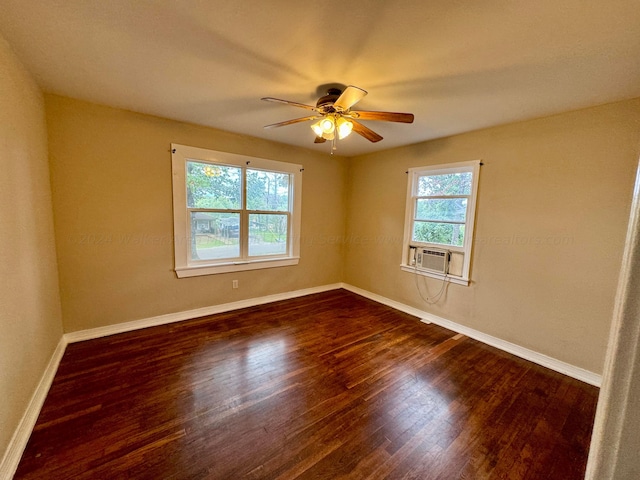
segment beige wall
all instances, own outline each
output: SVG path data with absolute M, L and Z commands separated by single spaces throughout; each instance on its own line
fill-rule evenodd
M 502 126 L 352 159 L 348 176 L 347 241 L 344 282 L 427 311 L 472 328 L 594 372 L 602 370 L 633 188 L 634 173 L 640 151 L 640 98 L 536 120 Z M 449 285 L 446 297 L 434 306 L 424 303 L 417 291 L 415 276 L 400 270 L 407 178 L 405 171 L 410 167 L 473 160 L 482 159 L 473 257 L 470 286 Z M 441 283 L 437 280 L 417 278 L 424 295 L 438 293 Z
M 352 159 L 339 158 L 192 125 L 101 106 L 47 94 L 46 101 L 63 316 L 66 331 L 75 331 L 212 305 L 343 281 L 597 373 L 601 373 L 630 203 L 635 163 L 639 154 L 640 99 L 480 131 Z M 302 260 L 298 267 L 180 279 L 173 274 L 170 156 L 168 151 L 170 142 L 301 163 L 305 166 L 303 190 Z M 449 285 L 445 299 L 434 305 L 425 304 L 416 290 L 416 277 L 400 270 L 407 167 L 471 160 L 483 159 L 470 286 Z M 417 278 L 424 295 L 438 291 L 440 282 Z M 240 289 L 231 290 L 231 279 L 239 279 Z
M 6 42 L 0 36 L 0 168 L 2 172 L 0 176 L 0 458 L 2 457 L 25 411 L 29 401 L 62 335 L 62 329 L 53 228 L 51 197 L 47 156 L 47 138 L 43 100 L 39 89 L 14 55 Z
M 60 269 L 60 285 L 65 331 L 70 332 L 256 297 L 339 282 L 342 277 L 342 245 L 330 239 L 339 238 L 344 233 L 345 197 L 345 159 L 252 138 L 65 98 L 46 95 L 46 102 L 56 236 Z M 172 142 L 187 145 L 301 164 L 304 168 L 303 187 L 301 259 L 298 266 L 178 279 L 173 272 L 171 164 L 170 146 Z M 232 279 L 239 279 L 239 289 L 232 290 Z

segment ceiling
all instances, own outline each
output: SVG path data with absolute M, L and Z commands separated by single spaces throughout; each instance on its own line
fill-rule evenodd
M 376 145 L 355 134 L 338 143 L 338 154 L 352 156 L 482 128 L 640 96 L 640 2 L 636 0 L 446 0 L 367 0 L 308 2 L 293 0 L 0 0 L 0 31 L 45 91 L 139 112 L 198 124 L 329 153 L 330 143 L 316 145 L 308 122 L 267 130 L 262 126 L 307 115 L 307 110 L 259 100 L 266 95 L 312 105 L 322 93 L 317 86 L 332 83 L 359 86 L 370 92 L 354 109 L 415 113 L 414 124 L 362 121 L 385 138 Z

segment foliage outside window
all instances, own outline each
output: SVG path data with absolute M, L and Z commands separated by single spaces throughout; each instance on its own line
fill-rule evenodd
M 299 165 L 189 147 L 173 144 L 172 148 L 173 156 L 174 222 L 176 269 L 178 276 L 190 276 L 297 264 L 299 245 L 301 171 Z
M 408 267 L 409 246 L 424 247 L 432 247 L 449 250 L 460 265 L 459 275 L 453 272 L 453 277 L 460 277 L 461 283 L 468 284 L 476 198 L 480 161 L 474 161 L 445 165 L 413 168 L 409 170 L 409 174 L 405 226 L 404 249 L 402 267 Z M 438 274 L 419 272 L 429 276 L 443 276 Z

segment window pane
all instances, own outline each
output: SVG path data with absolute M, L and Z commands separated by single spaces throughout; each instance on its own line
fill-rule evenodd
M 191 161 L 187 161 L 187 208 L 237 209 L 241 208 L 241 169 L 237 167 L 211 164 Z
M 197 260 L 235 258 L 240 256 L 239 241 L 240 213 L 191 212 L 191 260 Z
M 413 240 L 421 242 L 457 246 L 463 247 L 464 242 L 464 225 L 417 221 L 414 223 L 413 236 Z
M 436 220 L 457 221 L 464 222 L 466 217 L 467 202 L 467 198 L 454 198 L 452 199 L 418 199 L 416 207 L 416 218 L 423 220 Z
M 455 173 L 439 175 L 434 175 L 420 176 L 418 180 L 418 196 L 464 195 L 471 195 L 472 180 L 473 176 L 472 172 L 463 172 L 461 173 Z
M 247 169 L 247 209 L 252 210 L 275 211 L 288 211 L 289 207 L 289 174 Z
M 280 214 L 249 214 L 249 255 L 253 256 L 282 254 L 286 253 L 287 246 L 288 224 L 288 216 Z

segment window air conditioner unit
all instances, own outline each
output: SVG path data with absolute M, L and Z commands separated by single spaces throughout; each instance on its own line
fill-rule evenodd
M 415 265 L 417 269 L 422 270 L 435 272 L 444 274 L 448 273 L 449 262 L 450 258 L 450 253 L 448 250 L 444 250 L 432 248 L 416 247 Z

